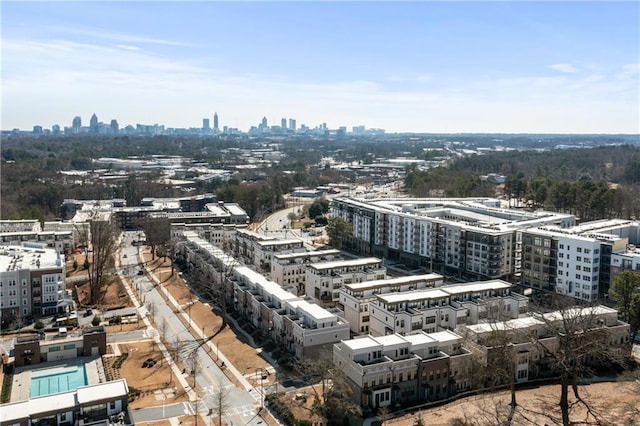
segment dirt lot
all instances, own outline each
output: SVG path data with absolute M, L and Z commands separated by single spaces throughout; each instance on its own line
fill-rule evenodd
M 113 274 L 107 284 L 103 286 L 102 291 L 103 295 L 100 304 L 100 309 L 105 310 L 128 306 L 133 306 L 127 295 L 122 283 L 117 275 Z M 74 254 L 69 256 L 66 262 L 66 266 L 67 278 L 79 279 L 84 277 L 88 279 L 88 271 L 82 267 L 86 256 L 83 254 Z M 90 287 L 88 282 L 77 285 L 78 299 L 81 306 L 86 305 L 90 305 Z M 73 266 L 74 260 L 77 262 L 78 267 L 74 270 Z M 89 254 L 89 260 L 92 260 Z M 72 286 L 75 284 L 69 284 Z
M 499 424 L 496 412 L 507 408 L 511 397 L 507 391 L 502 393 L 467 398 L 438 408 L 423 411 L 418 414 L 408 415 L 402 418 L 384 421 L 384 426 L 413 426 L 417 416 L 422 417 L 424 424 L 432 426 L 444 426 L 453 425 L 456 418 L 469 421 L 471 425 Z M 609 423 L 603 422 L 599 425 L 640 425 L 640 385 L 636 382 L 608 382 L 588 385 L 580 388 L 581 396 L 593 406 L 597 413 L 608 419 Z M 517 402 L 521 406 L 514 417 L 513 426 L 551 425 L 561 415 L 558 408 L 559 396 L 559 385 L 552 385 L 517 392 Z M 577 406 L 570 416 L 573 421 L 583 425 L 586 420 L 586 410 Z
M 141 391 L 141 396 L 135 399 L 130 405 L 133 409 L 158 405 L 164 402 L 168 403 L 179 402 L 188 400 L 187 396 L 171 372 L 168 364 L 161 358 L 161 353 L 152 341 L 118 344 L 118 349 L 122 354 L 128 353 L 127 357 L 116 374 L 127 379 L 128 385 Z M 112 356 L 105 364 L 105 370 L 110 371 L 116 357 Z M 150 367 L 143 367 L 144 362 L 150 359 L 156 362 Z

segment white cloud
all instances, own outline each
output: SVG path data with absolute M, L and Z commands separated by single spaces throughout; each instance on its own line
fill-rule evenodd
M 557 63 L 559 64 L 554 64 L 547 66 L 550 68 L 557 71 L 564 73 L 575 73 L 579 70 L 571 64 L 565 63 Z
M 128 45 L 116 44 L 115 47 L 126 50 L 137 51 L 141 50 L 142 49 L 136 46 Z

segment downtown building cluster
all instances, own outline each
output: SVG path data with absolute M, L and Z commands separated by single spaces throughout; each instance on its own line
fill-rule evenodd
M 325 122 L 314 127 L 310 127 L 304 124 L 298 125 L 296 118 L 282 118 L 279 125 L 269 125 L 267 117 L 263 117 L 259 123 L 244 132 L 235 127 L 225 125 L 221 126 L 219 117 L 216 111 L 212 118 L 203 118 L 201 127 L 178 128 L 167 127 L 163 124 L 144 124 L 128 125 L 121 127 L 117 119 L 112 119 L 107 123 L 100 121 L 95 113 L 90 117 L 89 126 L 82 125 L 82 116 L 74 116 L 71 126 L 62 126 L 55 124 L 50 129 L 39 125 L 34 125 L 31 131 L 24 131 L 17 128 L 10 130 L 2 130 L 2 136 L 66 136 L 83 135 L 87 136 L 94 135 L 140 135 L 145 136 L 164 135 L 205 136 L 228 135 L 239 135 L 246 134 L 253 136 L 315 135 L 320 136 L 325 135 L 345 136 L 348 132 L 346 125 L 335 129 L 330 129 Z M 384 129 L 366 129 L 365 126 L 352 126 L 351 135 L 369 136 L 385 134 Z

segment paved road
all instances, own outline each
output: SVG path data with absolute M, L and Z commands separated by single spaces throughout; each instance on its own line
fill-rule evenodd
M 198 411 L 202 414 L 206 414 L 213 405 L 213 396 L 221 386 L 228 390 L 228 414 L 224 417 L 226 421 L 235 425 L 256 425 L 263 424 L 263 419 L 255 415 L 260 402 L 260 392 L 254 389 L 248 391 L 235 387 L 206 352 L 207 346 L 200 346 L 201 341 L 195 339 L 187 327 L 181 322 L 173 308 L 167 305 L 159 292 L 159 288 L 155 287 L 146 275 L 137 275 L 139 268 L 137 254 L 137 247 L 131 246 L 131 241 L 138 238 L 138 232 L 126 232 L 124 240 L 124 246 L 121 254 L 127 254 L 127 258 L 121 258 L 123 269 L 128 273 L 134 284 L 140 298 L 148 309 L 152 311 L 158 329 L 162 328 L 161 323 L 166 322 L 165 341 L 170 342 L 175 346 L 175 342 L 179 340 L 181 348 L 179 355 L 185 366 L 190 366 L 196 359 L 196 383 L 205 391 L 202 401 L 198 403 Z M 189 309 L 183 305 L 177 314 L 182 314 Z M 189 376 L 186 381 L 192 383 L 193 377 Z
M 173 417 L 178 417 L 190 414 L 194 414 L 193 413 L 190 403 L 176 403 L 173 404 L 136 410 L 132 410 L 131 413 L 134 423 L 139 424 L 143 422 L 148 422 L 165 419 Z
M 285 239 L 295 238 L 302 239 L 305 243 L 311 247 L 312 241 L 321 237 L 319 236 L 310 236 L 308 232 L 304 232 L 300 229 L 291 229 L 290 226 L 289 214 L 293 212 L 299 213 L 303 207 L 301 206 L 293 206 L 274 212 L 258 225 L 255 232 L 266 234 L 264 235 Z

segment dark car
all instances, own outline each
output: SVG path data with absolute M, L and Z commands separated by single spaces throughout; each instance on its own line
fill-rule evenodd
M 144 271 L 140 270 L 137 272 L 137 275 L 144 275 Z
M 87 309 L 84 314 L 84 317 L 87 317 L 92 315 L 93 313 L 91 309 Z

